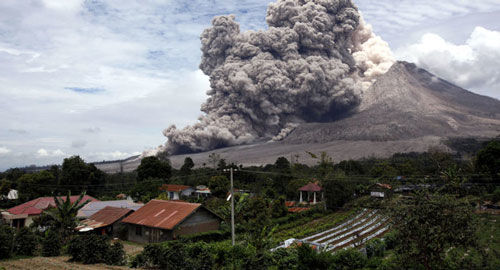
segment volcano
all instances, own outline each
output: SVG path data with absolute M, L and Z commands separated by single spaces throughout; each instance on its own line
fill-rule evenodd
M 170 159 L 174 167 L 180 167 L 185 157 L 190 156 L 198 166 L 208 162 L 208 156 L 215 152 L 228 161 L 245 165 L 260 165 L 274 162 L 278 157 L 283 156 L 298 162 L 309 164 L 314 164 L 318 161 L 313 159 L 305 151 L 316 153 L 325 152 L 337 162 L 342 160 L 369 157 L 386 157 L 399 152 L 425 152 L 431 147 L 451 151 L 444 143 L 446 139 L 459 137 L 490 138 L 500 135 L 500 100 L 476 94 L 452 84 L 411 63 L 397 61 L 387 72 L 379 77 L 370 88 L 364 91 L 359 106 L 336 121 L 324 123 L 304 123 L 299 125 L 286 137 L 279 142 L 263 141 L 252 144 L 228 147 L 201 153 L 182 155 L 172 155 Z M 130 159 L 121 164 L 124 170 L 134 170 L 139 164 L 139 159 Z M 111 172 L 120 170 L 120 163 L 100 164 L 101 169 Z

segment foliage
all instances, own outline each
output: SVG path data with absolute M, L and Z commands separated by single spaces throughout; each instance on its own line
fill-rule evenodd
M 105 173 L 99 170 L 95 165 L 91 164 L 87 164 L 83 159 L 78 156 L 72 156 L 72 157 L 64 159 L 62 166 L 60 182 L 61 185 L 67 185 L 68 188 L 74 192 L 79 193 L 86 190 L 93 194 L 97 194 L 100 190 L 99 186 L 104 185 L 105 179 Z
M 13 245 L 14 237 L 14 231 L 10 226 L 4 225 L 0 225 L 0 259 L 10 258 L 12 254 Z
M 302 269 L 319 270 L 328 269 L 332 262 L 333 257 L 332 257 L 331 253 L 325 252 L 318 252 L 307 245 L 301 245 L 297 247 L 298 260 L 297 269 Z
M 496 182 L 500 182 L 500 141 L 497 140 L 489 142 L 486 147 L 485 147 L 479 151 L 476 157 L 475 168 L 476 172 L 481 173 L 486 173 L 494 179 L 496 179 Z
M 404 240 L 397 246 L 396 251 L 401 259 L 413 267 L 423 267 L 426 269 L 433 269 L 442 267 L 444 263 L 445 251 L 451 247 L 469 247 L 475 245 L 475 233 L 477 228 L 474 220 L 474 216 L 470 204 L 465 200 L 460 200 L 451 195 L 436 194 L 425 191 L 415 192 L 412 198 L 395 200 L 389 213 L 400 238 Z
M 340 270 L 355 269 L 360 269 L 364 267 L 367 261 L 366 256 L 356 249 L 350 248 L 351 249 L 341 250 L 336 252 L 333 256 L 333 267 L 330 267 L 330 269 Z
M 22 227 L 24 228 L 19 229 L 15 236 L 14 243 L 14 250 L 17 255 L 32 256 L 36 250 L 37 246 L 37 238 L 35 234 L 27 227 Z
M 146 157 L 142 159 L 140 164 L 137 169 L 137 180 L 140 181 L 151 178 L 157 178 L 165 180 L 171 177 L 172 169 L 170 163 L 166 161 L 162 161 L 154 156 Z
M 368 258 L 375 257 L 383 257 L 384 255 L 385 250 L 386 246 L 385 247 L 385 242 L 379 239 L 373 239 L 366 243 L 366 254 Z
M 229 239 L 231 235 L 230 231 L 224 231 L 218 230 L 216 231 L 211 231 L 192 234 L 184 235 L 180 235 L 178 236 L 178 240 L 184 242 L 201 242 L 199 241 L 208 242 L 215 242 L 227 239 Z
M 27 174 L 22 175 L 18 180 L 18 190 L 20 199 L 24 201 L 28 201 L 40 197 L 45 196 L 52 193 L 53 187 L 57 184 L 54 176 L 50 172 L 46 171 L 42 171 L 37 173 Z M 51 188 L 50 186 L 54 186 Z
M 134 185 L 134 187 L 129 191 L 131 196 L 136 200 L 142 201 L 142 202 L 146 203 L 150 200 L 159 196 L 161 192 L 159 189 L 163 181 L 163 180 L 156 178 L 149 178 L 149 179 L 141 181 Z
M 85 193 L 80 194 L 79 198 L 74 202 L 72 203 L 70 199 L 71 195 L 71 192 L 68 192 L 65 201 L 55 196 L 54 195 L 54 199 L 56 206 L 55 208 L 48 211 L 46 211 L 55 221 L 55 225 L 60 231 L 62 235 L 63 239 L 67 239 L 70 235 L 74 233 L 74 230 L 77 225 L 76 218 L 78 211 L 91 201 L 89 200 L 82 202 L 82 200 L 85 195 Z
M 208 186 L 213 196 L 220 198 L 225 198 L 226 195 L 230 188 L 230 183 L 226 176 L 212 176 L 209 181 Z
M 190 157 L 186 157 L 184 160 L 184 162 L 180 170 L 181 175 L 188 175 L 190 174 L 192 169 L 194 166 L 195 165 L 193 161 Z
M 272 261 L 273 267 L 272 265 L 271 269 L 282 270 L 293 270 L 298 269 L 299 258 L 298 253 L 296 248 L 281 248 L 279 249 L 278 249 L 272 253 Z
M 274 218 L 286 216 L 288 212 L 288 210 L 285 204 L 285 197 L 283 196 L 281 196 L 277 199 L 273 200 L 272 205 L 271 203 L 272 211 L 271 210 L 273 219 Z
M 45 232 L 45 235 L 42 240 L 42 256 L 47 257 L 59 256 L 60 254 L 62 243 L 59 233 L 55 230 L 50 229 Z
M 91 234 L 87 235 L 79 235 L 73 238 L 68 247 L 68 253 L 72 256 L 71 260 L 88 264 L 103 263 L 115 265 L 123 265 L 125 258 L 125 254 L 122 244 L 118 242 L 111 245 L 109 240 L 106 236 Z
M 352 185 L 346 182 L 341 180 L 325 180 L 322 184 L 326 200 L 326 207 L 331 210 L 335 210 L 341 207 L 351 199 L 353 194 Z

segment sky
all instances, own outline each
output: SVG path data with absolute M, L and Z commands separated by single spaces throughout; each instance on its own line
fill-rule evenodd
M 268 0 L 167 0 L 163 1 L 141 0 L 0 0 L 0 171 L 17 166 L 60 164 L 65 157 L 79 155 L 88 162 L 126 158 L 165 143 L 162 130 L 172 124 L 182 127 L 194 123 L 201 114 L 199 109 L 209 87 L 209 80 L 198 68 L 201 55 L 199 36 L 204 29 L 210 26 L 211 19 L 218 15 L 234 14 L 242 30 L 266 29 L 265 17 Z M 398 59 L 412 62 L 462 87 L 483 95 L 500 99 L 500 0 L 354 0 L 366 21 L 373 25 L 375 33 L 387 41 Z

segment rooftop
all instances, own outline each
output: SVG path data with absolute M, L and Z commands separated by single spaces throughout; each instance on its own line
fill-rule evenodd
M 106 226 L 110 225 L 118 221 L 125 216 L 134 210 L 131 209 L 106 206 L 102 209 L 98 211 L 91 216 L 87 219 L 82 221 L 80 227 L 79 225 L 76 229 L 80 231 L 87 231 Z
M 308 184 L 298 189 L 300 190 L 298 191 L 318 192 L 322 190 L 322 189 L 318 184 L 314 183 L 308 183 Z
M 175 192 L 180 192 L 187 189 L 192 188 L 189 186 L 181 185 L 165 184 L 160 187 L 160 190 Z
M 56 205 L 53 197 L 41 197 L 36 199 L 35 199 L 14 207 L 7 210 L 10 214 L 16 215 L 20 215 L 24 214 L 29 215 L 39 215 L 44 211 L 49 208 L 55 207 Z M 98 201 L 98 200 L 88 195 L 86 195 L 82 198 L 81 203 L 83 203 L 89 200 L 93 202 Z M 70 200 L 73 204 L 79 197 L 79 195 L 75 195 L 70 197 Z M 64 201 L 66 200 L 66 196 L 59 196 L 58 198 Z
M 141 203 L 134 203 L 133 201 L 129 200 L 113 200 L 111 201 L 101 201 L 91 202 L 86 205 L 81 209 L 78 212 L 77 217 L 85 217 L 83 218 L 89 217 L 97 212 L 102 209 L 109 206 L 111 207 L 131 209 L 135 211 L 136 211 L 143 206 L 145 205 Z
M 122 222 L 127 223 L 146 226 L 171 230 L 177 225 L 201 207 L 201 204 L 195 203 L 190 203 L 178 201 L 152 200 L 129 216 L 125 218 Z

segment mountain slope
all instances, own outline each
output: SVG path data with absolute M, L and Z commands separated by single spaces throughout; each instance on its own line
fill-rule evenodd
M 287 144 L 316 143 L 323 143 L 336 140 L 362 140 L 383 141 L 408 139 L 426 136 L 453 137 L 491 137 L 500 134 L 500 101 L 495 99 L 475 94 L 436 77 L 427 71 L 418 68 L 413 64 L 402 62 L 398 62 L 385 74 L 380 77 L 363 95 L 362 102 L 356 112 L 340 120 L 329 123 L 311 123 L 303 124 L 296 128 L 282 143 Z

